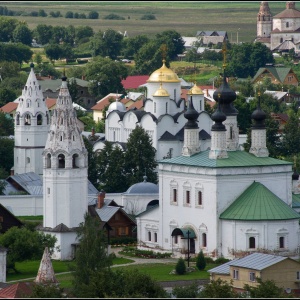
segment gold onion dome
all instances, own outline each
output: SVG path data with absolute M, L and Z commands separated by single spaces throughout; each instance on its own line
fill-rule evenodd
M 163 88 L 162 89 L 162 84 L 160 84 L 160 86 L 158 90 L 152 95 L 155 97 L 168 97 L 170 96 L 168 92 L 168 91 Z
M 165 65 L 165 60 L 163 60 L 163 64 L 161 68 L 158 69 L 152 73 L 147 81 L 148 82 L 180 82 L 180 81 L 176 73 L 175 73 Z
M 204 94 L 201 88 L 199 88 L 196 84 L 196 82 L 193 87 L 188 91 L 188 94 L 191 95 L 191 94 L 194 95 L 200 95 Z

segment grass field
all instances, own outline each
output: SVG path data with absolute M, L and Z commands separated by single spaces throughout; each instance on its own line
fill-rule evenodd
M 26 22 L 31 29 L 34 29 L 38 24 L 57 25 L 65 26 L 70 25 L 78 26 L 83 25 L 91 26 L 96 32 L 99 30 L 105 30 L 109 28 L 123 32 L 126 30 L 130 38 L 140 34 L 146 34 L 149 36 L 153 36 L 163 30 L 168 30 L 173 29 L 177 31 L 183 36 L 195 36 L 197 31 L 206 30 L 223 30 L 227 31 L 230 41 L 235 43 L 238 37 L 239 42 L 248 42 L 253 41 L 256 36 L 256 19 L 260 4 L 259 1 L 238 2 L 234 1 L 222 1 L 217 2 L 201 1 L 155 2 L 157 1 L 133 2 L 122 1 L 112 2 L 108 1 L 86 2 L 81 1 L 59 2 L 36 2 L 1 2 L 1 6 L 5 6 L 10 10 L 29 12 L 44 9 L 48 14 L 52 11 L 60 11 L 63 16 L 69 11 L 88 14 L 89 11 L 94 10 L 99 13 L 99 19 L 95 20 L 87 19 L 67 19 L 63 17 L 58 18 L 46 17 L 34 17 L 24 16 L 12 17 Z M 269 6 L 273 15 L 274 15 L 285 9 L 285 2 L 269 2 Z M 105 20 L 104 17 L 112 13 L 125 17 L 125 20 Z M 141 16 L 150 13 L 154 14 L 157 20 L 146 21 L 140 20 Z

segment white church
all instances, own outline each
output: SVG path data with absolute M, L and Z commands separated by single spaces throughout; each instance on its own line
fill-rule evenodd
M 159 204 L 150 208 L 137 216 L 138 248 L 172 252 L 176 256 L 186 255 L 187 252 L 197 254 L 202 250 L 206 256 L 232 258 L 241 253 L 262 250 L 269 251 L 283 255 L 294 255 L 299 252 L 299 221 L 300 215 L 291 207 L 294 196 L 299 198 L 299 175 L 293 174 L 292 163 L 276 159 L 270 157 L 266 145 L 266 129 L 264 123 L 266 116 L 259 105 L 252 115 L 253 122 L 252 131 L 252 144 L 249 153 L 239 149 L 237 116 L 238 112 L 233 105 L 236 95 L 230 88 L 226 80 L 224 66 L 224 78 L 223 83 L 219 89 L 215 91 L 214 98 L 218 103 L 218 107 L 212 116 L 214 123 L 211 127 L 211 145 L 210 149 L 201 150 L 199 146 L 199 123 L 197 123 L 198 113 L 194 106 L 194 97 L 190 97 L 188 110 L 183 115 L 187 119 L 184 129 L 184 143 L 181 155 L 159 161 Z

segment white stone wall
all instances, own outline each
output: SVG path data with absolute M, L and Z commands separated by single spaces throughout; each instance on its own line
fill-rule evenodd
M 0 254 L 0 282 L 5 283 L 6 281 L 6 264 L 7 252 L 6 250 L 2 251 L 1 249 Z
M 272 28 L 272 20 L 268 21 L 263 21 L 257 22 L 257 36 L 262 37 L 270 37 L 271 32 Z
M 259 249 L 263 249 L 274 250 L 274 253 L 280 252 L 284 253 L 288 253 L 292 255 L 297 253 L 299 245 L 299 220 L 259 221 L 244 221 L 222 220 L 221 225 L 222 242 L 220 244 L 220 253 L 225 257 L 233 258 L 234 256 L 232 250 L 234 248 L 237 252 L 242 251 L 256 251 Z M 254 237 L 256 249 L 249 249 L 249 237 Z M 280 249 L 279 247 L 279 237 L 284 237 L 285 248 Z

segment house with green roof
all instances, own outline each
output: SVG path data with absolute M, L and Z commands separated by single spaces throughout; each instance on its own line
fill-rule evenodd
M 299 223 L 300 215 L 293 207 L 296 201 L 294 195 L 296 191 L 300 195 L 299 184 L 299 178 L 293 172 L 293 163 L 270 157 L 266 144 L 266 131 L 265 122 L 266 114 L 260 109 L 260 99 L 257 107 L 252 114 L 251 139 L 251 146 L 249 152 L 240 150 L 237 117 L 238 113 L 233 104 L 237 94 L 229 88 L 224 69 L 223 83 L 215 92 L 213 96 L 218 105 L 211 117 L 214 123 L 211 128 L 211 146 L 205 150 L 198 149 L 199 141 L 197 117 L 197 113 L 193 107 L 193 99 L 189 100 L 188 108 L 184 115 L 187 120 L 184 129 L 184 141 L 181 155 L 159 161 L 158 171 L 159 177 L 159 206 L 136 217 L 139 248 L 152 249 L 156 251 L 169 251 L 176 257 L 191 255 L 195 256 L 202 250 L 206 256 L 215 257 L 223 257 L 231 259 L 245 253 L 264 251 L 276 252 L 280 255 L 297 255 L 299 247 Z M 157 236 L 155 240 L 148 237 Z
M 299 82 L 299 80 L 297 76 L 292 69 L 293 68 L 279 67 L 275 66 L 271 65 L 272 66 L 267 66 L 259 68 L 259 69 L 255 75 L 252 80 L 252 83 L 257 83 L 261 82 L 266 78 L 270 78 L 272 83 L 274 84 L 287 85 L 291 85 L 298 86 Z

